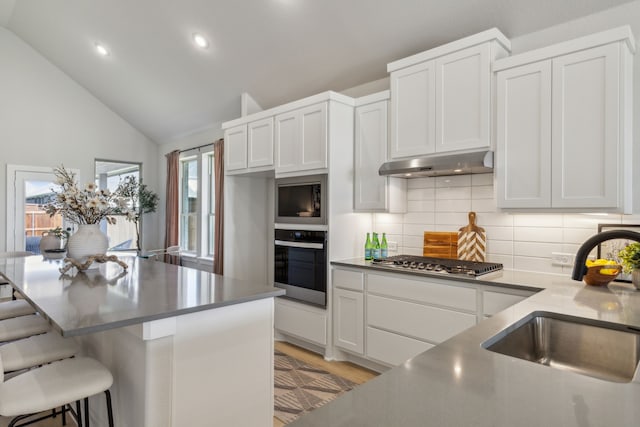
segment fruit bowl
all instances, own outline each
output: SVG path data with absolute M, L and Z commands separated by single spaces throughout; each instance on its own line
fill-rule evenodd
M 588 285 L 597 286 L 605 286 L 608 284 L 618 276 L 622 270 L 622 266 L 617 264 L 608 264 L 604 265 L 594 265 L 587 268 L 587 274 L 583 278 L 584 282 Z

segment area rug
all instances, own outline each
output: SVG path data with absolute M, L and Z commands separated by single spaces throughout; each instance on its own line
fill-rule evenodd
M 345 392 L 350 390 L 357 384 L 351 381 L 300 361 L 281 352 L 275 351 L 274 378 L 274 416 L 286 424 L 334 399 Z

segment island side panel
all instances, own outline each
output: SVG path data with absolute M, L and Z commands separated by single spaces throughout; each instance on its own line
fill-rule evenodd
M 274 305 L 273 298 L 259 300 L 177 317 L 176 332 L 174 339 L 173 395 L 172 416 L 174 426 L 198 426 L 207 427 L 213 425 L 272 426 L 273 421 Z
M 212 309 L 78 337 L 82 345 L 82 354 L 97 358 L 110 369 L 114 377 L 112 389 L 115 421 L 119 427 L 165 427 L 226 425 L 271 426 L 273 422 L 274 305 L 273 297 L 259 300 Z M 106 411 L 103 394 L 91 398 L 91 426 L 107 426 Z

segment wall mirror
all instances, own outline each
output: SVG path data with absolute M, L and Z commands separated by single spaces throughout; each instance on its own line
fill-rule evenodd
M 142 170 L 142 163 L 100 159 L 95 159 L 95 182 L 99 189 L 108 189 L 111 191 L 115 191 L 119 184 L 126 176 L 134 176 L 138 182 L 141 182 Z M 102 231 L 108 236 L 109 242 L 109 251 L 115 251 L 138 250 L 137 243 L 137 233 L 135 223 L 128 221 L 124 216 L 116 217 L 116 224 L 108 224 L 103 220 L 101 227 Z

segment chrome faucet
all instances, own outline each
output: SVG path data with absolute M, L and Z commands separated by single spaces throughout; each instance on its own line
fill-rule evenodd
M 586 240 L 578 250 L 575 257 L 575 261 L 572 276 L 572 280 L 581 281 L 587 272 L 586 261 L 589 254 L 599 243 L 614 239 L 620 239 L 620 238 L 633 240 L 640 243 L 640 233 L 626 230 L 612 230 L 599 233 Z

